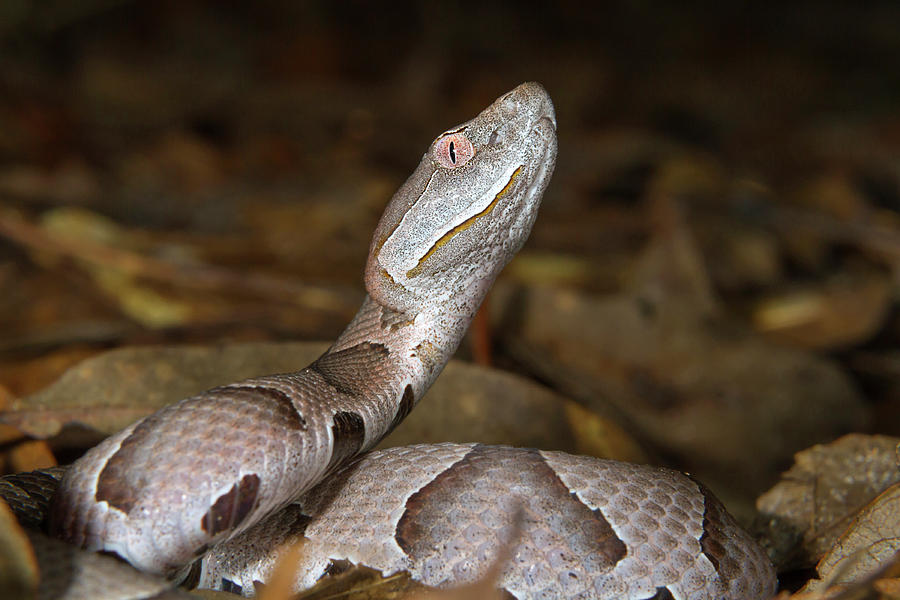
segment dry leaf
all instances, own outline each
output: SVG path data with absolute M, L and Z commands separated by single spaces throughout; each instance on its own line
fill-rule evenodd
M 304 540 L 302 539 L 282 551 L 281 555 L 275 566 L 273 571 L 266 584 L 257 590 L 258 600 L 283 600 L 292 596 L 299 563 L 303 550 Z
M 0 588 L 4 593 L 4 597 L 28 599 L 35 597 L 38 586 L 39 571 L 38 562 L 24 531 L 19 525 L 13 513 L 6 503 L 0 500 Z
M 782 475 L 781 481 L 760 497 L 756 505 L 763 518 L 769 522 L 766 537 L 772 545 L 776 565 L 798 567 L 812 566 L 834 544 L 856 513 L 889 486 L 900 481 L 896 448 L 900 438 L 851 434 L 825 445 L 817 445 L 796 454 L 794 465 Z
M 410 579 L 407 573 L 403 572 L 391 576 L 385 577 L 378 571 L 363 566 L 351 565 L 347 570 L 322 579 L 313 587 L 296 596 L 296 600 L 401 600 L 410 593 L 428 588 Z
M 742 492 L 747 499 L 757 496 L 797 450 L 867 424 L 869 410 L 847 376 L 834 363 L 814 355 L 770 344 L 724 315 L 716 314 L 709 297 L 701 293 L 698 301 L 678 294 L 703 285 L 660 281 L 642 290 L 598 298 L 566 290 L 535 288 L 514 296 L 508 288 L 495 296 L 494 306 L 508 316 L 499 330 L 505 351 L 557 388 L 602 415 L 622 415 L 643 441 L 656 445 L 677 460 L 680 468 L 691 471 L 719 492 Z
M 891 600 L 896 600 L 900 599 L 900 579 L 894 578 L 889 579 L 880 579 L 874 583 L 874 588 L 882 595 Z
M 236 600 L 243 597 L 229 592 L 214 590 L 202 590 L 196 589 L 190 591 L 191 597 L 200 598 L 207 600 Z
M 780 292 L 761 301 L 754 310 L 753 319 L 756 329 L 778 342 L 797 347 L 822 350 L 832 350 L 861 343 L 869 339 L 882 328 L 892 302 L 892 283 L 887 272 L 849 275 L 844 274 L 822 285 Z
M 836 583 L 852 583 L 870 576 L 891 564 L 895 564 L 900 554 L 900 484 L 893 484 L 862 510 L 835 544 L 817 565 L 817 571 L 821 581 L 811 581 L 806 587 L 811 590 L 821 589 L 823 582 Z
M 66 425 L 84 425 L 98 432 L 98 438 L 107 436 L 161 407 L 215 386 L 253 376 L 298 369 L 306 365 L 326 348 L 325 344 L 296 343 L 292 344 L 244 344 L 229 346 L 162 348 L 124 348 L 90 358 L 70 369 L 52 386 L 28 398 L 14 401 L 9 411 L 2 415 L 3 422 L 14 425 L 31 436 L 42 438 L 54 436 Z
M 253 343 L 214 347 L 126 348 L 93 357 L 69 370 L 53 386 L 24 400 L 15 401 L 1 419 L 34 437 L 54 437 L 66 426 L 83 425 L 97 432 L 97 437 L 110 434 L 158 408 L 214 386 L 254 376 L 300 369 L 320 355 L 328 346 L 320 343 Z M 593 415 L 561 396 L 528 380 L 503 372 L 452 361 L 423 400 L 429 409 L 416 411 L 386 440 L 385 445 L 466 441 L 536 447 L 635 461 L 647 460 L 639 446 L 613 422 Z
M 380 447 L 399 446 L 416 443 L 473 442 L 530 447 L 646 463 L 647 456 L 636 442 L 613 421 L 599 416 L 560 395 L 521 377 L 497 370 L 452 360 L 423 400 L 423 409 L 413 411 L 396 430 L 383 441 Z
M 56 460 L 50 448 L 46 442 L 42 440 L 27 440 L 19 443 L 12 447 L 6 454 L 5 459 L 7 472 L 22 472 L 51 467 L 57 465 Z

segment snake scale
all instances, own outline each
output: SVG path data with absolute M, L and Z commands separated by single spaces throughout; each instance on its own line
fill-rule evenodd
M 404 570 L 426 585 L 452 586 L 480 579 L 504 547 L 510 551 L 496 584 L 511 598 L 764 599 L 775 593 L 774 571 L 762 550 L 699 482 L 671 470 L 537 450 L 467 444 L 420 445 L 366 453 L 413 409 L 453 353 L 496 276 L 527 239 L 557 159 L 556 119 L 552 101 L 539 83 L 524 83 L 495 101 L 475 118 L 436 137 L 412 176 L 395 193 L 374 233 L 365 273 L 367 296 L 356 316 L 325 354 L 301 371 L 252 379 L 215 388 L 165 408 L 119 432 L 85 454 L 66 473 L 50 506 L 49 529 L 54 536 L 85 548 L 115 554 L 143 571 L 177 577 L 199 558 L 200 585 L 249 595 L 271 572 L 285 541 L 307 539 L 296 587 L 306 588 L 343 563 L 363 564 L 388 574 Z

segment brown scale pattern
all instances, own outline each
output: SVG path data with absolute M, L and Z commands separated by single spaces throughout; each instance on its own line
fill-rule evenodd
M 307 542 L 299 569 L 301 587 L 312 586 L 334 560 L 346 560 L 390 573 L 407 569 L 415 579 L 430 585 L 456 585 L 482 577 L 512 533 L 512 523 L 519 506 L 523 509 L 522 531 L 499 581 L 516 598 L 675 599 L 763 600 L 775 592 L 773 570 L 759 546 L 735 524 L 732 518 L 688 477 L 669 470 L 551 452 L 459 444 L 397 447 L 370 453 L 305 495 L 296 507 L 311 519 L 302 526 Z M 254 580 L 266 580 L 275 559 L 270 551 L 243 552 L 240 545 L 258 537 L 261 530 L 255 527 L 226 544 L 226 557 L 217 550 L 205 561 L 211 584 L 221 577 L 247 585 Z M 291 525 L 276 518 L 265 526 L 283 538 Z M 712 552 L 722 569 L 721 578 L 704 552 Z
M 474 582 L 483 575 L 505 541 L 511 539 L 516 512 L 522 509 L 521 550 L 514 556 L 508 573 L 519 572 L 528 592 L 534 594 L 550 594 L 555 590 L 563 590 L 567 595 L 588 591 L 593 574 L 611 571 L 625 555 L 627 549 L 603 517 L 575 499 L 536 451 L 482 446 L 476 446 L 463 459 L 413 495 L 406 503 L 406 511 L 397 526 L 396 540 L 410 558 L 421 567 L 423 582 L 436 586 Z M 536 572 L 535 564 L 548 567 Z
M 102 539 L 107 549 L 150 571 L 169 572 L 187 562 L 214 540 L 244 522 L 263 497 L 271 506 L 278 490 L 284 503 L 303 481 L 288 482 L 285 469 L 301 463 L 300 457 L 329 448 L 319 436 L 329 428 L 320 409 L 313 418 L 293 410 L 289 399 L 313 395 L 304 389 L 323 389 L 312 373 L 302 373 L 282 378 L 276 386 L 265 380 L 252 380 L 233 386 L 215 389 L 162 410 L 91 451 L 97 458 L 88 457 L 92 468 L 63 483 L 66 494 L 59 494 L 51 527 L 72 542 L 96 548 Z M 153 546 L 168 547 L 167 555 L 178 557 L 162 563 Z M 152 498 L 135 491 L 153 489 Z M 105 508 L 105 500 L 125 513 Z M 216 503 L 230 514 L 216 514 Z M 330 455 L 319 458 L 324 468 Z M 126 526 L 122 516 L 126 513 L 131 524 Z M 93 496 L 97 503 L 84 501 Z
M 389 362 L 383 345 L 362 341 L 325 355 L 312 368 L 294 373 L 257 378 L 217 388 L 172 405 L 104 441 L 78 461 L 79 468 L 65 477 L 51 513 L 50 531 L 74 544 L 115 553 L 144 570 L 171 575 L 212 545 L 283 506 L 334 467 L 372 444 L 401 408 L 403 388 L 387 375 L 403 371 Z M 360 330 L 367 331 L 380 314 L 368 300 L 347 332 L 350 339 Z M 364 399 L 348 396 L 345 392 L 360 393 Z
M 344 463 L 358 453 L 362 448 L 365 436 L 365 426 L 363 418 L 355 412 L 339 411 L 334 414 L 332 429 L 333 449 L 331 458 L 328 466 L 328 470 Z
M 629 557 L 618 566 L 617 574 L 623 575 L 620 581 L 596 581 L 597 586 L 618 587 L 623 597 L 650 597 L 658 587 L 665 586 L 675 598 L 704 597 L 735 599 L 767 598 L 774 594 L 774 572 L 770 562 L 758 544 L 742 529 L 711 494 L 685 475 L 666 469 L 604 460 L 575 457 L 563 453 L 545 452 L 548 462 L 571 489 L 589 506 L 599 508 L 629 545 Z M 718 561 L 729 569 L 718 570 L 701 545 L 704 535 L 716 541 L 719 548 Z
M 353 397 L 363 397 L 371 387 L 371 372 L 383 369 L 390 360 L 390 354 L 387 348 L 382 344 L 365 342 L 340 351 L 327 353 L 310 365 L 309 369 L 318 373 L 322 376 L 326 383 L 340 393 Z
M 766 577 L 771 575 L 771 565 L 761 556 L 759 546 L 746 544 L 745 540 L 749 537 L 737 524 L 718 499 L 704 486 L 697 484 L 706 501 L 706 512 L 704 516 L 704 534 L 700 541 L 704 552 L 715 565 L 730 593 L 734 596 L 761 597 L 770 592 L 765 586 Z

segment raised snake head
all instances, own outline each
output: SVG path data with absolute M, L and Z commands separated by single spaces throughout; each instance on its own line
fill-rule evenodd
M 476 117 L 439 135 L 432 143 L 416 170 L 394 195 L 377 228 L 370 249 L 365 276 L 367 292 L 379 303 L 401 313 L 417 313 L 423 305 L 444 304 L 451 312 L 474 313 L 495 278 L 527 239 L 555 164 L 557 149 L 555 109 L 542 85 L 528 81 L 499 98 Z

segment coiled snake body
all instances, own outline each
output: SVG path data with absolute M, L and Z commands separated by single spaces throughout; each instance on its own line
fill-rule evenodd
M 56 536 L 87 548 L 115 553 L 140 569 L 172 576 L 212 548 L 202 564 L 202 583 L 248 593 L 270 570 L 279 541 L 303 537 L 310 539 L 298 585 L 313 584 L 335 559 L 365 564 L 387 573 L 405 569 L 429 585 L 450 585 L 479 579 L 505 542 L 515 544 L 498 584 L 516 598 L 765 598 L 775 590 L 772 568 L 762 552 L 702 486 L 673 471 L 534 450 L 451 444 L 393 449 L 362 456 L 414 408 L 451 355 L 497 274 L 527 239 L 556 160 L 556 119 L 551 101 L 541 85 L 528 82 L 505 94 L 472 120 L 440 135 L 387 207 L 372 241 L 365 276 L 368 296 L 353 321 L 323 356 L 302 371 L 253 379 L 216 388 L 166 408 L 113 435 L 76 462 L 63 479 L 51 507 L 50 529 Z M 523 516 L 518 541 L 508 539 L 516 511 Z

